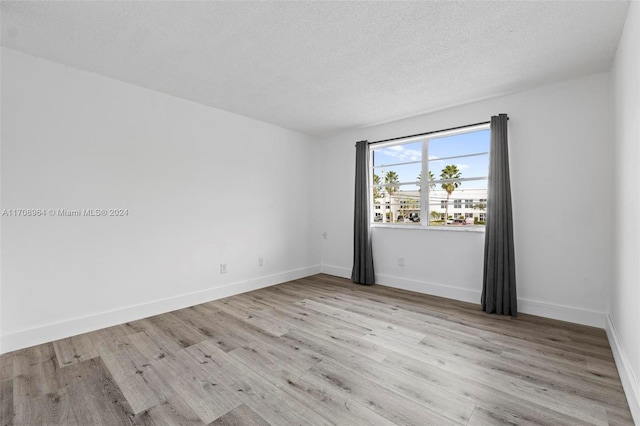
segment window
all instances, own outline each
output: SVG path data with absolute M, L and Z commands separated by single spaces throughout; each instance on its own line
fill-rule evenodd
M 474 222 L 479 225 L 483 225 L 486 208 L 490 133 L 488 124 L 457 130 L 430 134 L 426 136 L 408 138 L 386 143 L 371 145 L 371 178 L 373 193 L 372 212 L 376 204 L 387 206 L 387 212 L 378 222 L 404 226 L 408 224 L 424 226 L 453 226 L 466 225 Z M 453 212 L 463 208 L 472 211 Z M 475 218 L 479 220 L 465 220 Z
M 478 216 L 479 221 L 483 223 L 483 225 L 485 221 L 486 223 L 486 213 L 479 213 L 479 218 Z

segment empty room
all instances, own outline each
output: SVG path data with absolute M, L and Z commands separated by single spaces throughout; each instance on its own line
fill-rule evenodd
M 0 425 L 640 425 L 640 5 L 639 1 L 338 1 L 0 1 Z

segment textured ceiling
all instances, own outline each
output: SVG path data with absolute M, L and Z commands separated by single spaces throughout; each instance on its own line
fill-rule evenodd
M 69 2 L 2 2 L 2 46 L 39 57 L 313 135 L 324 136 L 520 90 L 610 68 L 630 3 L 613 1 L 603 2 L 500 1 L 494 2 Z

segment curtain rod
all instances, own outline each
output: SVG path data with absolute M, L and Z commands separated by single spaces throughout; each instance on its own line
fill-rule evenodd
M 393 138 L 382 140 L 372 142 L 368 142 L 368 145 L 378 144 L 381 143 L 393 141 L 403 139 L 422 136 L 449 131 L 456 130 L 482 125 L 490 124 L 490 120 L 485 122 L 482 122 L 471 124 L 455 127 L 439 130 L 422 133 L 411 135 L 404 136 Z

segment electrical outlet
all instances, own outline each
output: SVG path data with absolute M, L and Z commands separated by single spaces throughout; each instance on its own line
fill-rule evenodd
M 264 258 L 262 257 L 258 257 L 258 266 L 263 266 L 264 264 Z
M 403 267 L 405 266 L 405 258 L 403 257 L 398 257 L 397 262 L 398 262 L 398 266 Z
M 227 273 L 227 265 L 225 264 L 220 264 L 220 273 L 223 274 Z

